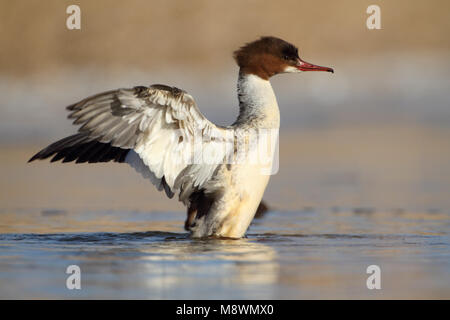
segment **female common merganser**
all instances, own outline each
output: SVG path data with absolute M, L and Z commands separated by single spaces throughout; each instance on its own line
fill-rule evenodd
M 234 51 L 234 57 L 240 69 L 237 86 L 239 105 L 239 116 L 231 126 L 223 127 L 213 124 L 201 114 L 192 96 L 180 89 L 163 85 L 140 86 L 129 89 L 120 89 L 97 94 L 67 107 L 71 112 L 68 117 L 81 126 L 78 133 L 53 143 L 33 156 L 29 161 L 47 158 L 54 155 L 51 161 L 85 163 L 109 162 L 126 162 L 148 179 L 160 190 L 164 190 L 171 199 L 176 192 L 187 207 L 186 230 L 190 231 L 192 237 L 216 237 L 239 238 L 244 236 L 257 210 L 268 182 L 273 163 L 274 147 L 272 143 L 262 148 L 270 149 L 270 161 L 254 160 L 259 154 L 261 144 L 254 142 L 253 137 L 271 136 L 269 141 L 277 140 L 280 121 L 278 103 L 268 78 L 280 73 L 296 73 L 304 71 L 323 71 L 334 72 L 331 68 L 314 65 L 300 59 L 296 46 L 276 37 L 263 37 Z

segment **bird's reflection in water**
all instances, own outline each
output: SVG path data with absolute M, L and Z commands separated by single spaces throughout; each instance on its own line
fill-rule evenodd
M 270 298 L 272 294 L 271 289 L 278 280 L 279 267 L 275 250 L 265 245 L 249 239 L 229 240 L 210 239 L 202 240 L 171 242 L 163 243 L 158 246 L 151 246 L 141 249 L 144 254 L 141 259 L 145 262 L 142 267 L 144 272 L 149 274 L 144 281 L 150 292 L 160 291 L 158 294 L 189 298 L 189 292 L 212 298 L 231 297 L 234 291 L 241 298 Z M 183 292 L 184 287 L 187 292 Z M 177 291 L 175 294 L 172 289 Z

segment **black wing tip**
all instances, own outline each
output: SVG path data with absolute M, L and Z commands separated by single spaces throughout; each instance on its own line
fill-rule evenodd
M 28 163 L 30 163 L 37 160 L 45 160 L 50 157 L 54 153 L 50 154 L 41 154 L 46 150 L 44 149 L 42 150 L 30 158 L 27 162 Z M 54 162 L 53 158 L 51 161 L 52 162 Z
M 28 163 L 37 160 L 44 160 L 53 156 L 50 161 L 51 163 L 59 161 L 63 163 L 75 162 L 76 163 L 90 163 L 107 162 L 112 161 L 121 163 L 125 162 L 126 157 L 129 151 L 127 148 L 114 147 L 109 143 L 104 143 L 96 141 L 87 141 L 83 139 L 76 141 L 71 140 L 70 138 L 75 137 L 75 135 L 58 141 L 41 150 L 29 159 Z M 76 136 L 83 137 L 82 135 L 76 135 Z
M 28 163 L 32 162 L 36 160 L 44 160 L 48 158 L 51 154 L 47 154 L 43 153 L 45 152 L 47 148 L 45 148 L 34 155 L 26 162 Z
M 79 102 L 72 104 L 68 106 L 66 106 L 66 110 L 73 111 L 74 111 L 79 103 Z

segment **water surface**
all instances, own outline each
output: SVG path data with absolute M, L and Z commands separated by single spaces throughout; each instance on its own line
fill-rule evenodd
M 192 240 L 181 229 L 182 212 L 67 212 L 52 210 L 37 212 L 21 212 L 30 216 L 40 216 L 43 224 L 61 217 L 98 224 L 104 219 L 115 220 L 125 229 L 133 229 L 137 225 L 150 227 L 153 220 L 164 226 L 165 231 L 121 232 L 11 233 L 0 234 L 0 298 L 97 298 L 208 299 L 376 298 L 450 298 L 450 214 L 441 212 L 378 212 L 372 208 L 306 208 L 300 211 L 271 211 L 253 223 L 246 238 L 238 240 L 222 240 L 216 239 Z M 368 290 L 366 286 L 366 267 L 374 264 L 380 266 L 382 275 L 382 290 Z M 81 268 L 81 290 L 67 290 L 65 269 L 73 263 Z
M 0 157 L 0 298 L 182 298 L 205 299 L 388 298 L 450 298 L 450 129 L 419 125 L 397 125 L 306 129 L 292 132 L 282 130 L 280 140 L 280 171 L 272 177 L 264 197 L 272 211 L 253 222 L 244 240 L 192 240 L 182 228 L 185 212 L 181 204 L 174 199 L 168 199 L 128 166 L 119 164 L 80 165 L 39 162 L 27 164 L 29 157 L 49 141 L 34 146 L 4 145 Z M 81 290 L 67 290 L 65 269 L 73 263 L 81 268 Z M 366 268 L 377 264 L 381 269 L 381 290 L 368 290 Z

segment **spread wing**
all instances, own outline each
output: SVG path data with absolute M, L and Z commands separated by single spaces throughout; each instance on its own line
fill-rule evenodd
M 110 161 L 127 162 L 145 177 L 149 178 L 159 190 L 164 189 L 169 198 L 179 191 L 180 200 L 187 203 L 191 193 L 205 186 L 212 178 L 216 169 L 233 150 L 233 132 L 231 128 L 219 127 L 207 120 L 198 109 L 192 96 L 177 88 L 160 85 L 153 85 L 149 87 L 137 87 L 129 89 L 120 89 L 97 94 L 67 107 L 71 112 L 68 117 L 77 125 L 81 125 L 79 133 L 56 142 L 36 154 L 29 160 L 44 159 L 54 155 L 52 161 L 63 160 L 63 162 L 105 162 Z

